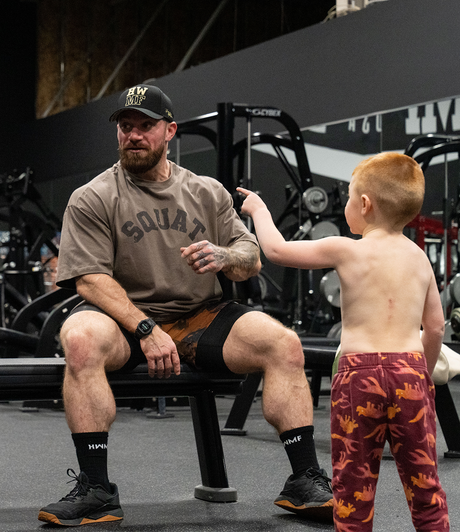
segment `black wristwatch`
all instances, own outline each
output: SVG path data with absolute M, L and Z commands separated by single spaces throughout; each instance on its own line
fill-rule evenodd
M 140 339 L 144 338 L 150 334 L 155 326 L 156 326 L 156 322 L 152 319 L 151 318 L 147 318 L 142 320 L 138 323 L 135 333 L 134 331 L 134 334 L 135 338 L 140 340 Z

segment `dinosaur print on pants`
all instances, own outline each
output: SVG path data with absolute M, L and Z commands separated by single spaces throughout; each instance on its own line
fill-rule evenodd
M 434 385 L 427 371 L 425 357 L 419 353 L 382 353 L 349 354 L 340 356 L 338 373 L 334 376 L 331 393 L 331 424 L 334 508 L 334 518 L 335 530 L 339 532 L 371 532 L 373 523 L 375 494 L 384 444 L 388 441 L 402 483 L 414 526 L 418 532 L 446 532 L 450 530 L 446 497 L 437 475 L 435 392 Z

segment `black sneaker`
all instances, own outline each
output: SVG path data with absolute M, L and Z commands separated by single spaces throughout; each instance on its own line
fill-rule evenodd
M 291 475 L 286 482 L 283 490 L 274 502 L 278 506 L 286 510 L 309 517 L 314 517 L 324 519 L 332 519 L 333 513 L 333 499 L 331 483 L 330 479 L 326 476 L 326 472 L 322 469 L 310 468 L 299 476 Z
M 77 483 L 71 492 L 57 503 L 53 503 L 41 509 L 37 518 L 41 521 L 67 526 L 76 526 L 86 524 L 114 521 L 123 519 L 123 513 L 119 501 L 118 487 L 114 484 L 110 484 L 112 493 L 107 492 L 102 486 L 93 486 L 89 484 L 87 475 L 82 471 L 77 477 L 74 470 L 68 469 L 67 474 Z

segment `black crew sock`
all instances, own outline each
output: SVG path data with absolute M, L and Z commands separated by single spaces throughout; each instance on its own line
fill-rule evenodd
M 292 467 L 294 475 L 302 473 L 311 467 L 319 469 L 319 465 L 317 459 L 314 438 L 314 427 L 310 425 L 283 432 L 279 436 L 282 441 Z
M 107 466 L 107 454 L 108 432 L 89 432 L 87 433 L 73 433 L 72 436 L 76 449 L 77 457 L 81 471 L 87 475 L 91 486 L 100 485 L 110 492 L 111 489 L 108 477 Z

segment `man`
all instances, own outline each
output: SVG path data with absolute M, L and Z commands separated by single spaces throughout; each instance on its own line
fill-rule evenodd
M 61 338 L 66 358 L 63 394 L 67 420 L 75 446 L 80 469 L 75 488 L 60 501 L 40 509 L 39 520 L 68 526 L 123 519 L 116 485 L 109 482 L 107 470 L 107 450 L 108 432 L 116 414 L 116 407 L 105 372 L 128 371 L 147 359 L 150 377 L 165 378 L 180 371 L 180 359 L 199 368 L 219 369 L 236 373 L 264 372 L 263 411 L 265 418 L 277 429 L 294 471 L 275 503 L 291 511 L 332 515 L 332 495 L 329 480 L 319 468 L 313 438 L 312 402 L 304 370 L 304 355 L 297 335 L 267 315 L 234 302 L 221 302 L 222 290 L 215 275 L 220 271 L 232 281 L 242 281 L 257 274 L 261 267 L 257 242 L 241 221 L 233 208 L 231 196 L 215 179 L 199 176 L 167 160 L 168 145 L 177 130 L 170 99 L 155 86 L 139 85 L 126 90 L 120 97 L 118 107 L 109 120 L 117 122 L 120 161 L 72 194 L 64 216 L 59 259 L 57 284 L 62 287 L 75 287 L 84 300 L 71 314 L 62 327 Z

